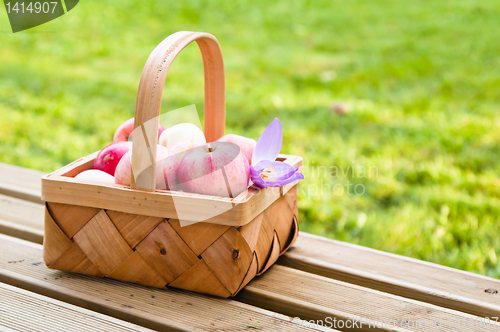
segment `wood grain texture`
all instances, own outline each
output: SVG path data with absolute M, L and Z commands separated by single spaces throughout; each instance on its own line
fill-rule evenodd
M 406 298 L 401 297 L 297 270 L 279 265 L 275 265 L 262 276 L 253 280 L 235 297 L 247 303 L 291 316 L 309 320 L 325 320 L 329 317 L 344 321 L 365 318 L 367 323 L 368 317 L 372 322 L 371 329 L 366 322 L 358 331 L 371 331 L 375 330 L 388 331 L 451 331 L 462 332 L 485 331 L 485 326 L 468 326 L 465 322 L 480 318 L 465 313 Z M 492 330 L 500 328 L 500 323 L 495 323 L 490 326 Z M 442 328 L 436 328 L 432 322 L 442 322 Z M 456 326 L 448 326 L 459 321 L 463 321 Z M 346 332 L 353 329 L 343 328 Z M 375 329 L 373 324 L 378 325 Z
M 180 225 L 179 221 L 175 219 L 169 219 L 168 222 L 174 229 L 182 239 L 191 249 L 197 256 L 201 254 L 207 247 L 215 241 L 227 231 L 231 226 L 218 225 L 203 223 L 199 223 L 182 227 Z
M 94 153 L 43 177 L 42 182 L 42 198 L 48 202 L 75 205 L 123 212 L 133 214 L 165 218 L 179 219 L 178 213 L 185 220 L 232 226 L 241 226 L 247 224 L 266 209 L 279 198 L 283 196 L 280 188 L 274 188 L 260 189 L 250 188 L 246 194 L 233 199 L 172 191 L 160 190 L 153 192 L 134 190 L 127 186 L 84 182 L 64 175 L 76 173 L 75 169 L 83 170 L 93 163 L 96 153 Z M 296 165 L 302 162 L 302 157 L 281 155 L 287 164 Z M 208 218 L 207 211 L 216 216 Z
M 43 238 L 43 227 L 44 209 L 43 205 L 25 200 L 4 195 L 0 195 L 0 233 L 6 234 L 17 237 L 26 239 L 30 241 L 42 244 Z
M 7 304 L 2 306 L 0 313 L 0 330 L 4 332 L 8 330 L 17 331 L 28 331 L 47 332 L 64 331 L 85 332 L 92 331 L 127 332 L 135 331 L 148 332 L 152 332 L 152 330 L 101 314 L 41 295 L 11 286 L 6 284 L 0 283 L 0 303 Z
M 271 248 L 274 236 L 274 230 L 272 225 L 272 221 L 264 212 L 262 218 L 260 227 L 260 231 L 258 231 L 258 238 L 256 243 L 255 252 L 257 257 L 258 267 L 258 271 L 262 270 L 267 262 L 271 253 L 269 248 Z M 242 227 L 242 229 L 247 226 L 247 225 Z
M 33 242 L 41 244 L 43 243 L 43 231 L 38 230 L 31 227 L 28 227 L 16 222 L 5 221 L 0 219 L 0 233 L 24 239 Z
M 163 218 L 138 215 L 132 214 L 122 213 L 110 210 L 105 212 L 106 213 L 125 240 L 129 245 L 132 248 L 136 247 L 139 242 L 158 226 L 159 223 L 163 221 Z
M 268 332 L 281 331 L 285 332 L 314 331 L 316 329 L 306 328 L 292 322 L 292 318 L 232 300 L 220 299 L 189 292 L 157 289 L 133 284 L 56 271 L 45 268 L 42 259 L 42 249 L 39 245 L 6 236 L 0 234 L 0 282 L 8 283 L 47 296 L 121 319 L 158 331 L 251 331 L 256 330 Z M 19 263 L 7 263 L 15 260 Z
M 302 233 L 292 250 L 280 258 L 278 262 L 295 268 L 336 279 L 345 281 L 395 294 L 478 315 L 500 316 L 500 298 L 494 294 L 486 293 L 485 289 L 500 290 L 500 282 L 495 279 L 401 256 L 390 254 L 360 246 L 314 236 L 306 233 Z M 29 225 L 32 221 L 20 219 L 13 227 Z M 44 218 L 40 215 L 41 209 L 25 207 L 32 210 L 33 215 L 39 215 L 38 220 Z M 21 232 L 16 234 L 25 234 L 23 238 L 31 240 L 37 234 Z M 13 177 L 16 173 L 5 173 L 4 176 Z M 42 229 L 44 225 L 40 224 L 35 228 Z
M 0 195 L 0 220 L 3 220 L 21 224 L 27 227 L 43 231 L 43 214 L 44 209 L 43 205 L 25 200 L 5 195 Z
M 156 271 L 149 266 L 139 254 L 138 252 L 134 251 L 129 257 L 112 272 L 107 277 L 119 280 L 136 283 L 142 285 L 161 288 L 166 287 L 167 281 L 160 276 Z
M 207 294 L 218 296 L 226 298 L 232 295 L 232 294 L 224 285 L 203 260 L 200 260 L 187 271 L 178 278 L 168 285 L 172 287 L 184 289 L 190 289 L 196 292 L 203 292 Z
M 44 242 L 44 260 L 48 267 L 50 265 L 62 255 L 71 247 L 73 243 L 64 233 L 58 226 L 49 213 L 45 210 L 45 216 L 44 229 L 45 233 Z
M 52 252 L 58 257 L 49 257 L 47 263 L 50 268 L 60 270 L 116 279 L 161 288 L 168 286 L 219 296 L 232 296 L 255 276 L 271 266 L 282 252 L 279 237 L 282 236 L 284 245 L 288 246 L 297 235 L 296 218 L 285 198 L 281 197 L 252 222 L 248 226 L 258 237 L 249 236 L 249 230 L 245 232 L 247 239 L 239 232 L 247 230 L 246 226 L 239 228 L 205 223 L 182 227 L 178 220 L 135 215 L 103 209 L 95 214 L 96 209 L 77 206 L 60 205 L 58 219 L 64 219 L 63 211 L 79 211 L 78 217 L 68 212 L 68 220 L 60 220 L 61 223 L 69 223 L 82 215 L 90 219 L 87 223 L 79 222 L 78 230 L 71 239 L 58 228 L 52 217 L 51 209 L 47 208 L 48 226 L 54 225 L 57 235 L 68 245 Z M 265 226 L 269 227 L 268 235 L 273 240 L 255 244 Z M 278 229 L 282 222 L 290 229 L 286 232 Z M 266 258 L 259 267 L 259 250 Z M 254 249 L 249 248 L 247 237 L 253 242 Z M 47 234 L 47 239 L 51 238 L 53 234 Z M 48 208 L 53 203 L 47 203 Z M 50 243 L 46 248 L 51 249 Z M 266 220 L 265 224 L 259 220 Z
M 151 193 L 140 191 L 134 191 L 129 188 L 121 186 L 108 186 L 88 183 L 84 184 L 76 182 L 72 178 L 60 177 L 54 177 L 49 181 L 44 183 L 44 199 L 50 202 L 57 202 L 67 204 L 73 204 L 78 202 L 79 205 L 136 214 L 156 217 L 178 219 L 177 209 L 181 211 L 184 220 L 205 222 L 231 226 L 240 226 L 246 224 L 259 214 L 251 206 L 257 205 L 261 211 L 278 199 L 280 195 L 256 195 L 249 197 L 247 201 L 239 203 L 235 207 L 229 199 L 207 197 L 203 195 L 180 193 L 176 192 L 158 191 Z M 215 217 L 207 219 L 205 210 L 215 214 L 220 213 Z
M 198 262 L 198 258 L 182 240 L 168 222 L 164 221 L 157 226 L 154 231 L 136 247 L 136 250 L 145 261 L 152 267 L 169 283 L 173 281 L 180 276 L 196 263 Z
M 283 195 L 287 201 L 287 202 L 294 213 L 294 214 L 298 216 L 298 201 L 294 198 L 297 196 L 298 192 L 298 186 L 294 186 L 291 188 Z
M 273 215 L 272 219 L 276 220 L 274 227 L 277 239 L 279 242 L 279 251 L 280 253 L 285 250 L 288 245 L 290 241 L 290 237 L 294 227 L 292 227 L 296 215 L 298 218 L 298 214 L 294 214 L 294 210 L 293 207 L 290 207 L 285 197 L 281 197 L 272 206 L 273 210 L 270 209 L 270 211 Z
M 14 197 L 39 204 L 44 204 L 40 197 L 41 185 L 41 177 L 45 175 L 45 173 L 39 171 L 6 164 L 0 163 L 0 194 L 6 195 Z
M 65 234 L 70 238 L 71 238 L 92 218 L 100 211 L 96 208 L 91 208 L 74 205 L 63 204 L 53 203 L 46 203 L 46 206 L 49 211 L 51 216 Z
M 258 266 L 256 254 L 254 252 L 250 266 L 245 277 L 239 287 L 239 291 L 240 290 L 248 284 L 257 274 L 258 270 Z
M 74 237 L 75 241 L 93 264 L 105 275 L 109 275 L 117 268 L 132 254 L 132 250 L 125 241 L 113 224 L 105 212 L 102 210 L 92 218 Z
M 283 255 L 278 262 L 284 265 L 316 274 L 418 300 L 484 317 L 500 316 L 500 298 L 498 294 L 486 292 L 486 290 L 496 290 L 500 292 L 500 281 L 492 278 L 402 256 L 383 252 L 368 248 L 315 236 L 302 232 L 297 241 L 289 252 Z
M 240 233 L 243 237 L 252 251 L 256 250 L 257 245 L 261 230 L 264 214 L 261 213 L 253 220 L 250 223 L 239 228 Z
M 132 176 L 132 189 L 153 190 L 155 187 L 155 168 L 147 166 L 156 164 L 156 149 L 158 141 L 158 129 L 162 95 L 166 77 L 173 60 L 187 45 L 194 41 L 198 42 L 203 60 L 205 76 L 205 113 L 204 129 L 207 142 L 213 142 L 224 135 L 225 119 L 225 79 L 223 58 L 219 43 L 215 37 L 207 33 L 182 31 L 172 34 L 164 40 L 153 50 L 144 67 L 140 80 L 136 105 L 135 120 L 135 128 L 141 128 L 145 135 L 133 135 L 132 169 L 148 169 L 144 173 L 145 177 L 141 181 L 141 186 L 135 183 Z
M 271 247 L 271 249 L 270 254 L 264 266 L 260 268 L 257 274 L 257 275 L 261 275 L 262 274 L 267 270 L 276 262 L 280 255 L 280 244 L 276 233 L 274 233 L 273 240 Z
M 211 270 L 217 275 L 219 279 L 229 291 L 233 294 L 237 291 L 250 266 L 252 257 L 252 252 L 239 232 L 235 228 L 230 228 L 225 233 L 203 252 L 201 256 Z
M 69 272 L 78 273 L 94 276 L 100 277 L 104 276 L 92 262 L 88 258 L 77 243 L 72 243 L 72 245 L 52 263 L 49 266 L 49 268 L 59 270 L 65 270 Z
M 175 219 L 167 221 L 159 217 L 143 216 L 122 212 L 61 203 L 47 203 L 48 219 L 48 227 L 55 225 L 56 234 L 66 245 L 54 251 L 55 256 L 47 255 L 47 263 L 50 268 L 98 276 L 104 276 L 155 287 L 163 287 L 168 283 L 172 287 L 181 287 L 200 292 L 205 286 L 207 293 L 222 296 L 233 295 L 264 267 L 269 268 L 281 252 L 277 246 L 272 247 L 274 237 L 284 236 L 286 242 L 288 238 L 296 236 L 297 232 L 292 226 L 296 217 L 284 197 L 280 197 L 280 188 L 270 188 L 269 192 L 257 191 L 247 197 L 235 198 L 249 203 L 253 197 L 269 203 L 268 194 L 273 198 L 268 210 L 261 213 L 251 228 L 240 228 L 247 236 L 243 236 L 235 228 L 225 225 L 201 223 L 181 228 L 179 221 Z M 223 287 L 209 287 L 207 281 L 196 287 L 191 282 L 187 282 L 187 276 L 194 273 L 191 269 L 202 258 L 207 268 L 207 280 L 218 278 L 212 284 L 222 283 Z M 91 164 L 88 158 L 84 158 L 56 172 L 59 178 L 75 180 L 64 176 L 75 173 L 74 169 L 84 170 Z M 98 190 L 99 194 L 104 187 L 94 184 L 83 184 Z M 207 204 L 219 204 L 218 199 L 210 197 Z M 262 219 L 266 216 L 265 231 L 259 230 L 264 224 L 258 221 Z M 266 240 L 257 243 L 262 234 L 266 234 Z M 274 232 L 281 222 L 287 224 Z M 140 257 L 131 257 L 135 249 Z M 63 236 L 60 229 L 59 224 L 64 226 Z M 250 250 L 247 240 L 255 247 Z M 273 250 L 272 260 L 267 260 Z M 74 185 L 82 185 L 79 181 L 75 181 Z M 259 255 L 263 266 L 259 267 Z M 138 263 L 134 269 L 132 262 Z M 257 272 L 252 271 L 257 264 Z M 52 235 L 48 235 L 47 239 L 51 239 Z M 193 197 L 185 196 L 187 200 Z M 146 196 L 144 202 L 149 201 Z M 152 271 L 148 275 L 145 271 Z M 83 221 L 90 218 L 88 222 Z

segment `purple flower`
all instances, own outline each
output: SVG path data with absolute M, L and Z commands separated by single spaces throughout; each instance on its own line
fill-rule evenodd
M 273 187 L 280 187 L 295 181 L 304 179 L 303 174 L 298 172 L 298 168 L 279 161 L 275 161 L 281 150 L 283 140 L 282 127 L 278 118 L 275 118 L 269 126 L 264 131 L 257 142 L 252 158 L 252 163 L 250 166 L 250 177 L 254 184 L 262 188 Z

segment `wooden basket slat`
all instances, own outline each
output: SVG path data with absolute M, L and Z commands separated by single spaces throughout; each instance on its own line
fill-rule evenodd
M 79 245 L 82 250 L 92 262 L 104 275 L 108 275 L 124 262 L 133 252 L 111 221 L 105 212 L 101 210 L 73 237 L 74 241 Z
M 274 230 L 272 226 L 272 221 L 267 214 L 263 212 L 259 231 L 258 232 L 259 236 L 254 250 L 257 257 L 258 267 L 259 272 L 265 265 L 270 255 L 270 251 L 272 244 L 274 234 Z
M 297 193 L 296 188 L 292 188 L 288 193 L 273 203 L 273 207 L 259 215 L 249 223 L 237 229 L 229 226 L 202 223 L 181 227 L 178 220 L 172 219 L 168 220 L 108 210 L 101 210 L 87 222 L 73 238 L 74 243 L 62 230 L 46 208 L 46 225 L 47 233 L 44 249 L 51 268 L 101 277 L 105 276 L 111 278 L 161 288 L 168 286 L 224 297 L 233 296 L 252 279 L 270 267 L 281 253 L 289 247 L 298 234 L 297 215 L 293 212 Z M 102 247 L 93 253 L 95 246 Z M 205 235 L 211 241 L 203 241 Z M 89 251 L 91 259 L 84 252 Z M 239 251 L 235 260 L 235 250 Z
M 271 252 L 265 266 L 258 271 L 257 275 L 261 275 L 263 273 L 268 269 L 276 262 L 280 255 L 280 246 L 278 238 L 276 234 L 277 233 L 274 233 L 272 245 L 271 250 Z
M 44 233 L 44 250 L 43 254 L 45 263 L 49 266 L 55 261 L 71 247 L 73 243 L 64 233 L 57 224 L 52 217 L 48 210 L 46 208 L 45 212 Z
M 198 257 L 204 250 L 225 233 L 231 226 L 218 225 L 216 224 L 198 223 L 182 227 L 177 219 L 169 219 L 168 221 L 170 224 L 182 239 Z
M 200 260 L 182 275 L 171 283 L 170 282 L 169 286 L 193 291 L 222 297 L 230 297 L 232 294 L 208 266 L 204 260 Z
M 134 248 L 164 220 L 164 218 L 147 216 L 138 215 L 109 210 L 106 213 L 122 236 L 131 248 Z
M 138 252 L 134 251 L 129 257 L 112 272 L 107 276 L 110 278 L 139 284 L 159 288 L 163 288 L 167 285 L 167 281 L 161 277 L 158 273 L 145 262 Z
M 142 73 L 138 93 L 134 126 L 145 135 L 133 135 L 131 170 L 144 169 L 138 184 L 131 175 L 131 185 L 106 184 L 75 179 L 75 175 L 92 168 L 98 152 L 82 158 L 42 178 L 42 198 L 46 202 L 44 251 L 44 261 L 51 268 L 126 281 L 159 288 L 174 287 L 224 297 L 233 296 L 255 277 L 268 269 L 295 240 L 298 234 L 297 181 L 286 186 L 261 189 L 252 186 L 234 198 L 210 196 L 176 191 L 155 190 L 155 167 L 148 167 L 156 162 L 157 134 L 163 88 L 168 71 L 174 59 L 189 43 L 196 41 L 201 49 L 205 75 L 205 135 L 209 143 L 224 135 L 225 117 L 225 85 L 222 53 L 217 39 L 208 33 L 179 32 L 170 36 L 158 45 L 148 59 Z M 302 157 L 289 155 L 279 155 L 277 160 L 302 169 Z
M 259 236 L 261 231 L 262 223 L 264 216 L 263 212 L 246 225 L 240 227 L 239 229 L 240 233 L 245 239 L 249 247 L 254 252 L 258 243 Z
M 88 275 L 100 277 L 104 277 L 104 273 L 103 275 L 96 266 L 92 263 L 81 249 L 77 243 L 72 243 L 71 247 L 62 254 L 49 266 L 51 269 L 64 270 L 71 272 Z
M 285 253 L 295 242 L 297 240 L 299 227 L 298 223 L 298 219 L 296 215 L 294 215 L 294 218 L 291 227 L 290 233 L 288 239 L 286 240 L 286 244 L 283 248 L 283 245 L 281 249 L 281 254 Z
M 42 200 L 50 202 L 82 206 L 149 216 L 173 219 L 178 219 L 177 209 L 183 211 L 183 220 L 200 221 L 200 218 L 204 218 L 204 211 L 214 210 L 214 213 L 219 213 L 215 217 L 204 220 L 202 222 L 232 226 L 243 226 L 251 221 L 270 206 L 274 202 L 283 195 L 282 188 L 277 187 L 264 189 L 249 188 L 247 195 L 242 195 L 233 199 L 222 197 L 215 197 L 197 194 L 158 190 L 154 192 L 148 192 L 137 190 L 133 190 L 126 186 L 115 184 L 108 184 L 85 182 L 72 178 L 67 174 L 75 174 L 68 167 L 63 172 L 57 171 L 42 177 Z M 73 166 L 85 170 L 91 169 L 96 155 L 95 153 L 76 162 Z M 278 159 L 286 158 L 284 162 L 296 167 L 301 167 L 303 158 L 281 154 Z
M 298 218 L 298 202 L 297 198 L 298 194 L 298 187 L 297 185 L 292 188 L 283 196 L 286 200 L 290 207 L 294 215 L 296 215 Z
M 292 230 L 292 226 L 294 218 L 294 214 L 288 203 L 284 197 L 277 200 L 274 205 L 279 209 L 279 212 L 275 214 L 276 223 L 274 229 L 275 232 L 280 244 L 280 251 L 281 253 L 287 244 L 290 234 Z
M 162 221 L 148 236 L 137 245 L 136 250 L 147 263 L 151 266 L 169 283 L 173 281 L 184 273 L 192 266 L 198 262 L 198 258 L 179 236 L 168 222 Z
M 238 292 L 250 282 L 256 275 L 258 271 L 258 266 L 257 257 L 255 253 L 253 253 L 252 257 L 252 261 L 246 275 L 245 276 L 236 293 Z
M 252 258 L 252 252 L 244 239 L 238 231 L 231 226 L 226 232 L 204 251 L 201 255 L 202 259 L 206 262 L 208 266 L 218 277 L 224 285 L 231 293 L 235 293 L 240 285 L 250 266 Z
M 100 209 L 88 207 L 84 207 L 75 205 L 64 204 L 54 203 L 48 203 L 48 208 L 52 217 L 57 223 L 63 232 L 70 238 L 71 238 L 93 217 L 100 211 Z

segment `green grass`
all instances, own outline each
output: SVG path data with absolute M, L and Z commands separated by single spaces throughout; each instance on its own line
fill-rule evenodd
M 71 12 L 52 22 L 24 32 L 11 35 L 5 12 L 0 11 L 0 120 L 0 161 L 50 171 L 109 144 L 116 126 L 134 114 L 136 92 L 141 70 L 150 52 L 164 38 L 177 30 L 209 31 L 219 38 L 225 55 L 227 92 L 227 131 L 256 138 L 276 115 L 283 121 L 285 142 L 282 152 L 303 155 L 306 167 L 299 200 L 301 230 L 500 278 L 498 223 L 500 219 L 500 116 L 500 56 L 500 3 L 496 0 L 470 1 L 331 1 L 197 1 L 155 2 L 123 1 L 83 1 Z M 163 111 L 194 104 L 202 111 L 203 79 L 199 52 L 193 44 L 176 60 L 165 87 Z M 341 194 L 332 188 L 354 189 L 346 182 L 364 185 L 364 195 Z M 346 102 L 350 111 L 346 116 L 338 116 L 330 110 L 335 102 Z M 345 172 L 348 166 L 355 167 L 355 174 L 333 176 L 334 165 Z M 370 177 L 359 173 L 362 167 L 373 170 Z

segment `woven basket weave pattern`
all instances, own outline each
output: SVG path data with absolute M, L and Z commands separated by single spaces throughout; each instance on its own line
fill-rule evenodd
M 116 211 L 54 203 L 46 203 L 44 251 L 44 260 L 49 268 L 101 277 L 106 277 L 161 288 L 168 286 L 224 297 L 233 296 L 255 276 L 261 274 L 274 263 L 277 259 L 294 241 L 298 233 L 297 214 L 297 185 L 281 197 L 248 224 L 238 228 L 222 225 L 202 223 L 181 227 L 178 220 L 129 214 Z
M 97 153 L 82 158 L 42 178 L 42 199 L 46 202 L 44 248 L 44 260 L 49 268 L 101 277 L 106 277 L 161 288 L 168 286 L 223 297 L 233 296 L 253 278 L 268 269 L 295 240 L 298 234 L 297 184 L 259 190 L 253 188 L 234 198 L 207 196 L 190 193 L 156 191 L 155 167 L 148 167 L 156 163 L 159 119 L 165 80 L 172 62 L 185 47 L 194 41 L 198 44 L 203 59 L 205 80 L 204 131 L 207 142 L 215 141 L 224 135 L 225 119 L 225 81 L 224 64 L 220 45 L 215 37 L 207 33 L 182 31 L 175 33 L 163 40 L 153 51 L 146 62 L 139 83 L 134 124 L 144 135 L 133 135 L 131 170 L 143 170 L 140 185 L 131 177 L 131 187 L 82 181 L 73 178 L 79 173 L 92 168 Z M 282 161 L 299 168 L 303 165 L 299 156 L 279 155 Z M 206 212 L 214 213 L 215 217 L 181 228 L 178 218 L 191 222 L 199 220 Z

